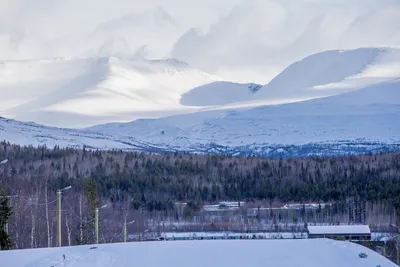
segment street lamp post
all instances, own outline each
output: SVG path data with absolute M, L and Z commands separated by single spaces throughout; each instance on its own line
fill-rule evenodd
M 127 225 L 135 223 L 134 222 L 134 220 L 131 220 L 133 221 L 127 223 L 125 219 L 123 231 L 123 242 L 126 242 L 127 234 Z
M 57 246 L 61 247 L 62 246 L 61 233 L 61 196 L 62 192 L 67 190 L 71 189 L 71 186 L 68 186 L 62 189 L 58 189 L 57 192 L 57 209 L 58 214 L 57 218 L 58 229 L 57 242 Z
M 97 208 L 96 207 L 95 214 L 95 224 L 96 240 L 96 244 L 100 243 L 99 242 L 99 210 L 104 208 L 108 206 L 106 205 L 101 206 L 103 207 Z

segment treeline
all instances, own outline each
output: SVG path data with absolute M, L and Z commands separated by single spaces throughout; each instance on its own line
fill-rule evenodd
M 2 167 L 2 177 L 12 184 L 31 182 L 37 179 L 49 179 L 48 189 L 54 190 L 65 185 L 72 185 L 77 190 L 83 190 L 87 178 L 91 177 L 97 184 L 100 196 L 114 202 L 120 202 L 129 199 L 134 201 L 136 207 L 153 202 L 156 208 L 168 208 L 168 201 L 186 201 L 213 202 L 221 200 L 263 199 L 300 202 L 305 201 L 337 201 L 356 196 L 371 201 L 383 199 L 393 201 L 400 195 L 400 153 L 339 157 L 315 157 L 287 159 L 245 158 L 211 155 L 172 154 L 152 155 L 132 152 L 110 151 L 93 151 L 56 148 L 52 149 L 44 148 L 23 147 L 0 143 L 0 158 L 7 158 L 10 162 Z
M 77 150 L 68 148 L 24 147 L 0 142 L 0 160 L 8 158 L 8 163 L 0 165 L 0 182 L 7 184 L 7 193 L 14 208 L 11 227 L 17 247 L 34 247 L 55 245 L 55 208 L 56 190 L 71 185 L 72 189 L 63 194 L 63 206 L 68 206 L 64 217 L 65 235 L 68 244 L 91 242 L 88 238 L 85 242 L 84 235 L 94 236 L 92 232 L 84 233 L 84 224 L 91 225 L 94 205 L 108 203 L 111 209 L 106 209 L 102 214 L 120 223 L 103 222 L 103 229 L 120 234 L 121 223 L 128 216 L 140 218 L 131 228 L 138 232 L 146 227 L 146 215 L 156 211 L 161 216 L 180 219 L 175 202 L 188 202 L 184 214 L 193 216 L 201 210 L 202 204 L 224 201 L 264 201 L 268 203 L 305 202 L 343 202 L 350 198 L 357 198 L 371 202 L 400 203 L 400 153 L 395 153 L 338 157 L 318 157 L 275 159 L 248 157 L 235 157 L 220 155 L 166 154 L 147 154 L 134 152 Z M 90 189 L 92 193 L 87 192 L 89 183 L 93 183 Z M 46 237 L 40 236 L 43 231 Z

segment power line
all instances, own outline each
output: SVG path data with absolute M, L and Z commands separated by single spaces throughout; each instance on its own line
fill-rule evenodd
M 73 211 L 69 206 L 69 209 L 70 213 L 76 217 L 79 221 L 85 223 L 89 223 L 94 222 L 94 219 L 87 221 L 89 220 L 85 220 L 81 219 L 81 217 L 73 212 Z
M 25 203 L 29 205 L 42 206 L 48 205 L 54 203 L 59 199 L 57 198 L 48 202 L 42 203 L 34 203 L 32 199 L 33 198 L 27 198 L 20 196 L 18 196 L 18 191 L 13 189 L 13 188 L 8 185 L 9 184 L 3 183 L 15 194 L 16 194 L 18 198 L 22 199 Z

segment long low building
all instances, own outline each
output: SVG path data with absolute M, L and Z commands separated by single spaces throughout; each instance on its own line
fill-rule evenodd
M 161 240 L 203 240 L 226 239 L 303 239 L 307 238 L 307 234 L 301 232 L 293 233 L 289 232 L 269 233 L 265 233 L 261 232 L 257 233 L 245 233 L 223 232 L 167 232 L 161 234 Z
M 307 226 L 308 238 L 328 238 L 334 239 L 357 240 L 371 240 L 371 231 L 368 225 L 331 225 L 327 226 Z

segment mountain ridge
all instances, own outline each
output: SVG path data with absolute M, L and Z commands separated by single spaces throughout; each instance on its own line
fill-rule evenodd
M 179 104 L 180 95 L 196 86 L 220 79 L 219 78 L 197 70 L 186 63 L 175 59 L 154 60 L 134 59 L 122 59 L 114 57 L 103 57 L 99 58 L 29 60 L 21 61 L 4 61 L 0 66 L 0 89 L 4 96 L 0 101 L 0 114 L 20 120 L 31 120 L 43 124 L 66 127 L 81 127 L 116 120 L 126 121 L 136 117 L 157 117 L 157 114 L 174 114 L 178 112 L 187 112 L 191 109 L 183 107 Z M 67 117 L 67 121 L 63 124 L 57 117 Z M 75 124 L 69 123 L 75 119 Z
M 152 152 L 171 152 L 218 153 L 235 155 L 283 156 L 332 155 L 355 154 L 377 152 L 392 152 L 400 150 L 400 125 L 393 123 L 400 120 L 400 102 L 396 101 L 386 103 L 386 99 L 400 99 L 400 79 L 375 85 L 356 91 L 334 96 L 293 103 L 264 106 L 246 109 L 214 110 L 181 115 L 176 115 L 158 119 L 142 119 L 127 123 L 110 123 L 82 129 L 73 129 L 51 128 L 35 124 L 29 124 L 7 119 L 0 119 L 0 137 L 16 144 L 35 145 L 85 147 L 95 149 L 116 149 Z M 388 98 L 375 98 L 376 94 L 384 94 L 389 91 Z M 356 103 L 352 99 L 356 99 L 361 103 Z
M 240 155 L 257 155 L 264 156 L 287 155 L 341 154 L 398 151 L 400 141 L 400 126 L 393 122 L 400 121 L 400 49 L 368 48 L 348 51 L 334 50 L 314 55 L 291 65 L 269 85 L 271 90 L 267 92 L 268 85 L 263 87 L 253 84 L 240 84 L 218 81 L 192 89 L 189 85 L 206 81 L 202 73 L 196 70 L 192 72 L 189 65 L 176 60 L 158 61 L 123 60 L 116 58 L 100 58 L 104 68 L 99 68 L 99 64 L 94 65 L 96 70 L 106 76 L 101 84 L 97 79 L 102 75 L 94 75 L 96 87 L 76 87 L 79 92 L 83 88 L 89 90 L 79 96 L 80 105 L 70 105 L 78 114 L 90 114 L 102 117 L 104 111 L 112 112 L 127 107 L 138 112 L 153 111 L 155 107 L 160 107 L 158 118 L 141 117 L 142 119 L 131 118 L 129 113 L 126 121 L 110 123 L 108 118 L 93 126 L 80 129 L 48 127 L 37 124 L 25 124 L 16 120 L 0 120 L 0 139 L 5 139 L 18 144 L 53 145 L 107 149 L 138 150 L 152 152 L 175 151 L 188 151 L 198 153 L 222 153 Z M 280 101 L 274 98 L 274 90 L 289 91 L 290 100 Z M 334 69 L 355 58 L 359 60 L 348 68 L 337 73 L 332 73 Z M 190 101 L 198 106 L 186 106 L 181 103 L 188 95 L 194 95 Z M 316 77 L 316 68 L 324 77 Z M 254 96 L 253 100 L 245 99 L 246 95 Z M 320 63 L 325 56 L 330 60 Z M 321 64 L 329 67 L 317 69 Z M 161 108 L 170 108 L 169 113 Z M 58 119 L 64 118 L 55 112 Z M 54 108 L 50 112 L 62 111 Z M 286 81 L 291 87 L 284 87 Z M 181 83 L 178 87 L 172 86 Z

